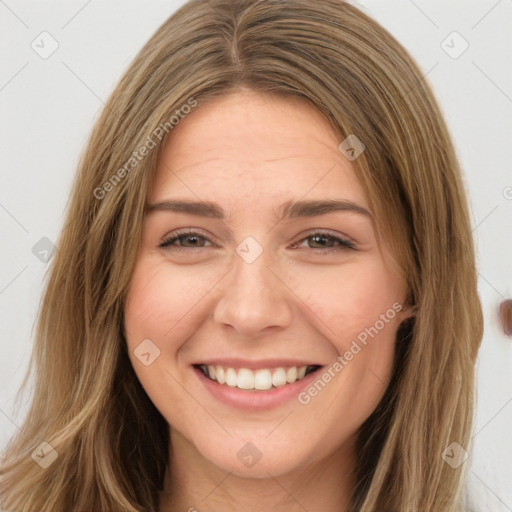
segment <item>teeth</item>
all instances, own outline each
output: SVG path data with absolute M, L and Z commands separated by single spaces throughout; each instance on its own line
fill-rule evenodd
M 286 379 L 288 383 L 292 383 L 296 381 L 298 372 L 296 367 L 290 367 L 286 372 Z
M 249 390 L 254 389 L 255 377 L 254 372 L 248 369 L 243 368 L 238 371 L 237 387 L 243 389 Z
M 281 367 L 275 370 L 272 376 L 272 383 L 274 387 L 277 387 L 282 386 L 286 384 L 286 371 Z
M 220 366 L 202 365 L 200 367 L 209 378 L 223 384 L 245 390 L 267 390 L 296 382 L 319 367 L 313 366 L 290 367 L 288 368 L 281 367 L 274 369 L 259 369 L 254 371 L 246 368 L 241 368 L 237 370 Z
M 226 371 L 226 384 L 231 387 L 236 387 L 237 385 L 237 380 L 238 380 L 236 372 L 233 368 L 228 368 Z
M 260 369 L 253 373 L 255 374 L 254 381 L 254 385 L 255 389 L 262 390 L 266 390 L 272 388 L 272 379 L 270 370 L 266 369 Z
M 221 384 L 225 384 L 226 381 L 224 368 L 220 366 L 216 366 L 218 367 L 215 367 L 215 371 L 213 376 L 211 376 L 212 379 L 216 380 Z

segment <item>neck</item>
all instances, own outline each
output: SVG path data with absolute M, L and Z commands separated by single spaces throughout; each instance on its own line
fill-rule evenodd
M 219 512 L 233 512 L 241 510 L 252 512 L 264 510 L 286 510 L 290 512 L 304 512 L 304 510 L 322 510 L 322 512 L 348 512 L 354 485 L 353 469 L 355 461 L 354 442 L 343 446 L 336 452 L 323 459 L 307 464 L 287 474 L 273 475 L 267 471 L 268 478 L 256 478 L 242 477 L 218 467 L 205 458 L 185 439 L 179 434 L 171 429 L 171 443 L 170 464 L 166 475 L 164 489 L 161 495 L 161 512 Z

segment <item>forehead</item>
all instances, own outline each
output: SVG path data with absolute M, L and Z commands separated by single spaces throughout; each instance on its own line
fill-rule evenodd
M 244 91 L 213 99 L 200 105 L 175 126 L 161 152 L 150 193 L 150 202 L 158 202 L 173 195 L 180 196 L 184 195 L 240 205 L 241 199 L 246 198 L 246 207 L 256 202 L 260 208 L 277 200 L 298 199 L 304 196 L 308 199 L 325 198 L 346 198 L 366 206 L 367 202 L 353 165 L 339 152 L 340 137 L 322 115 L 304 101 L 259 94 L 251 91 Z

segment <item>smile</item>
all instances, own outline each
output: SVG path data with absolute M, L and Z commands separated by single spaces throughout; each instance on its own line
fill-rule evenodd
M 320 366 L 316 365 L 269 368 L 261 368 L 256 370 L 252 370 L 247 368 L 235 368 L 216 365 L 216 366 L 200 364 L 195 366 L 209 379 L 230 387 L 245 390 L 259 390 L 264 391 L 292 384 L 317 370 Z

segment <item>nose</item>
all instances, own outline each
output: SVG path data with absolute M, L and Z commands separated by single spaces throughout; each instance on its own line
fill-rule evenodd
M 265 251 L 254 261 L 249 263 L 234 253 L 232 269 L 223 281 L 220 298 L 216 304 L 214 314 L 214 322 L 232 327 L 240 336 L 248 338 L 256 337 L 270 329 L 283 328 L 290 324 L 292 317 L 291 301 L 293 294 L 286 285 L 278 270 L 267 257 Z

